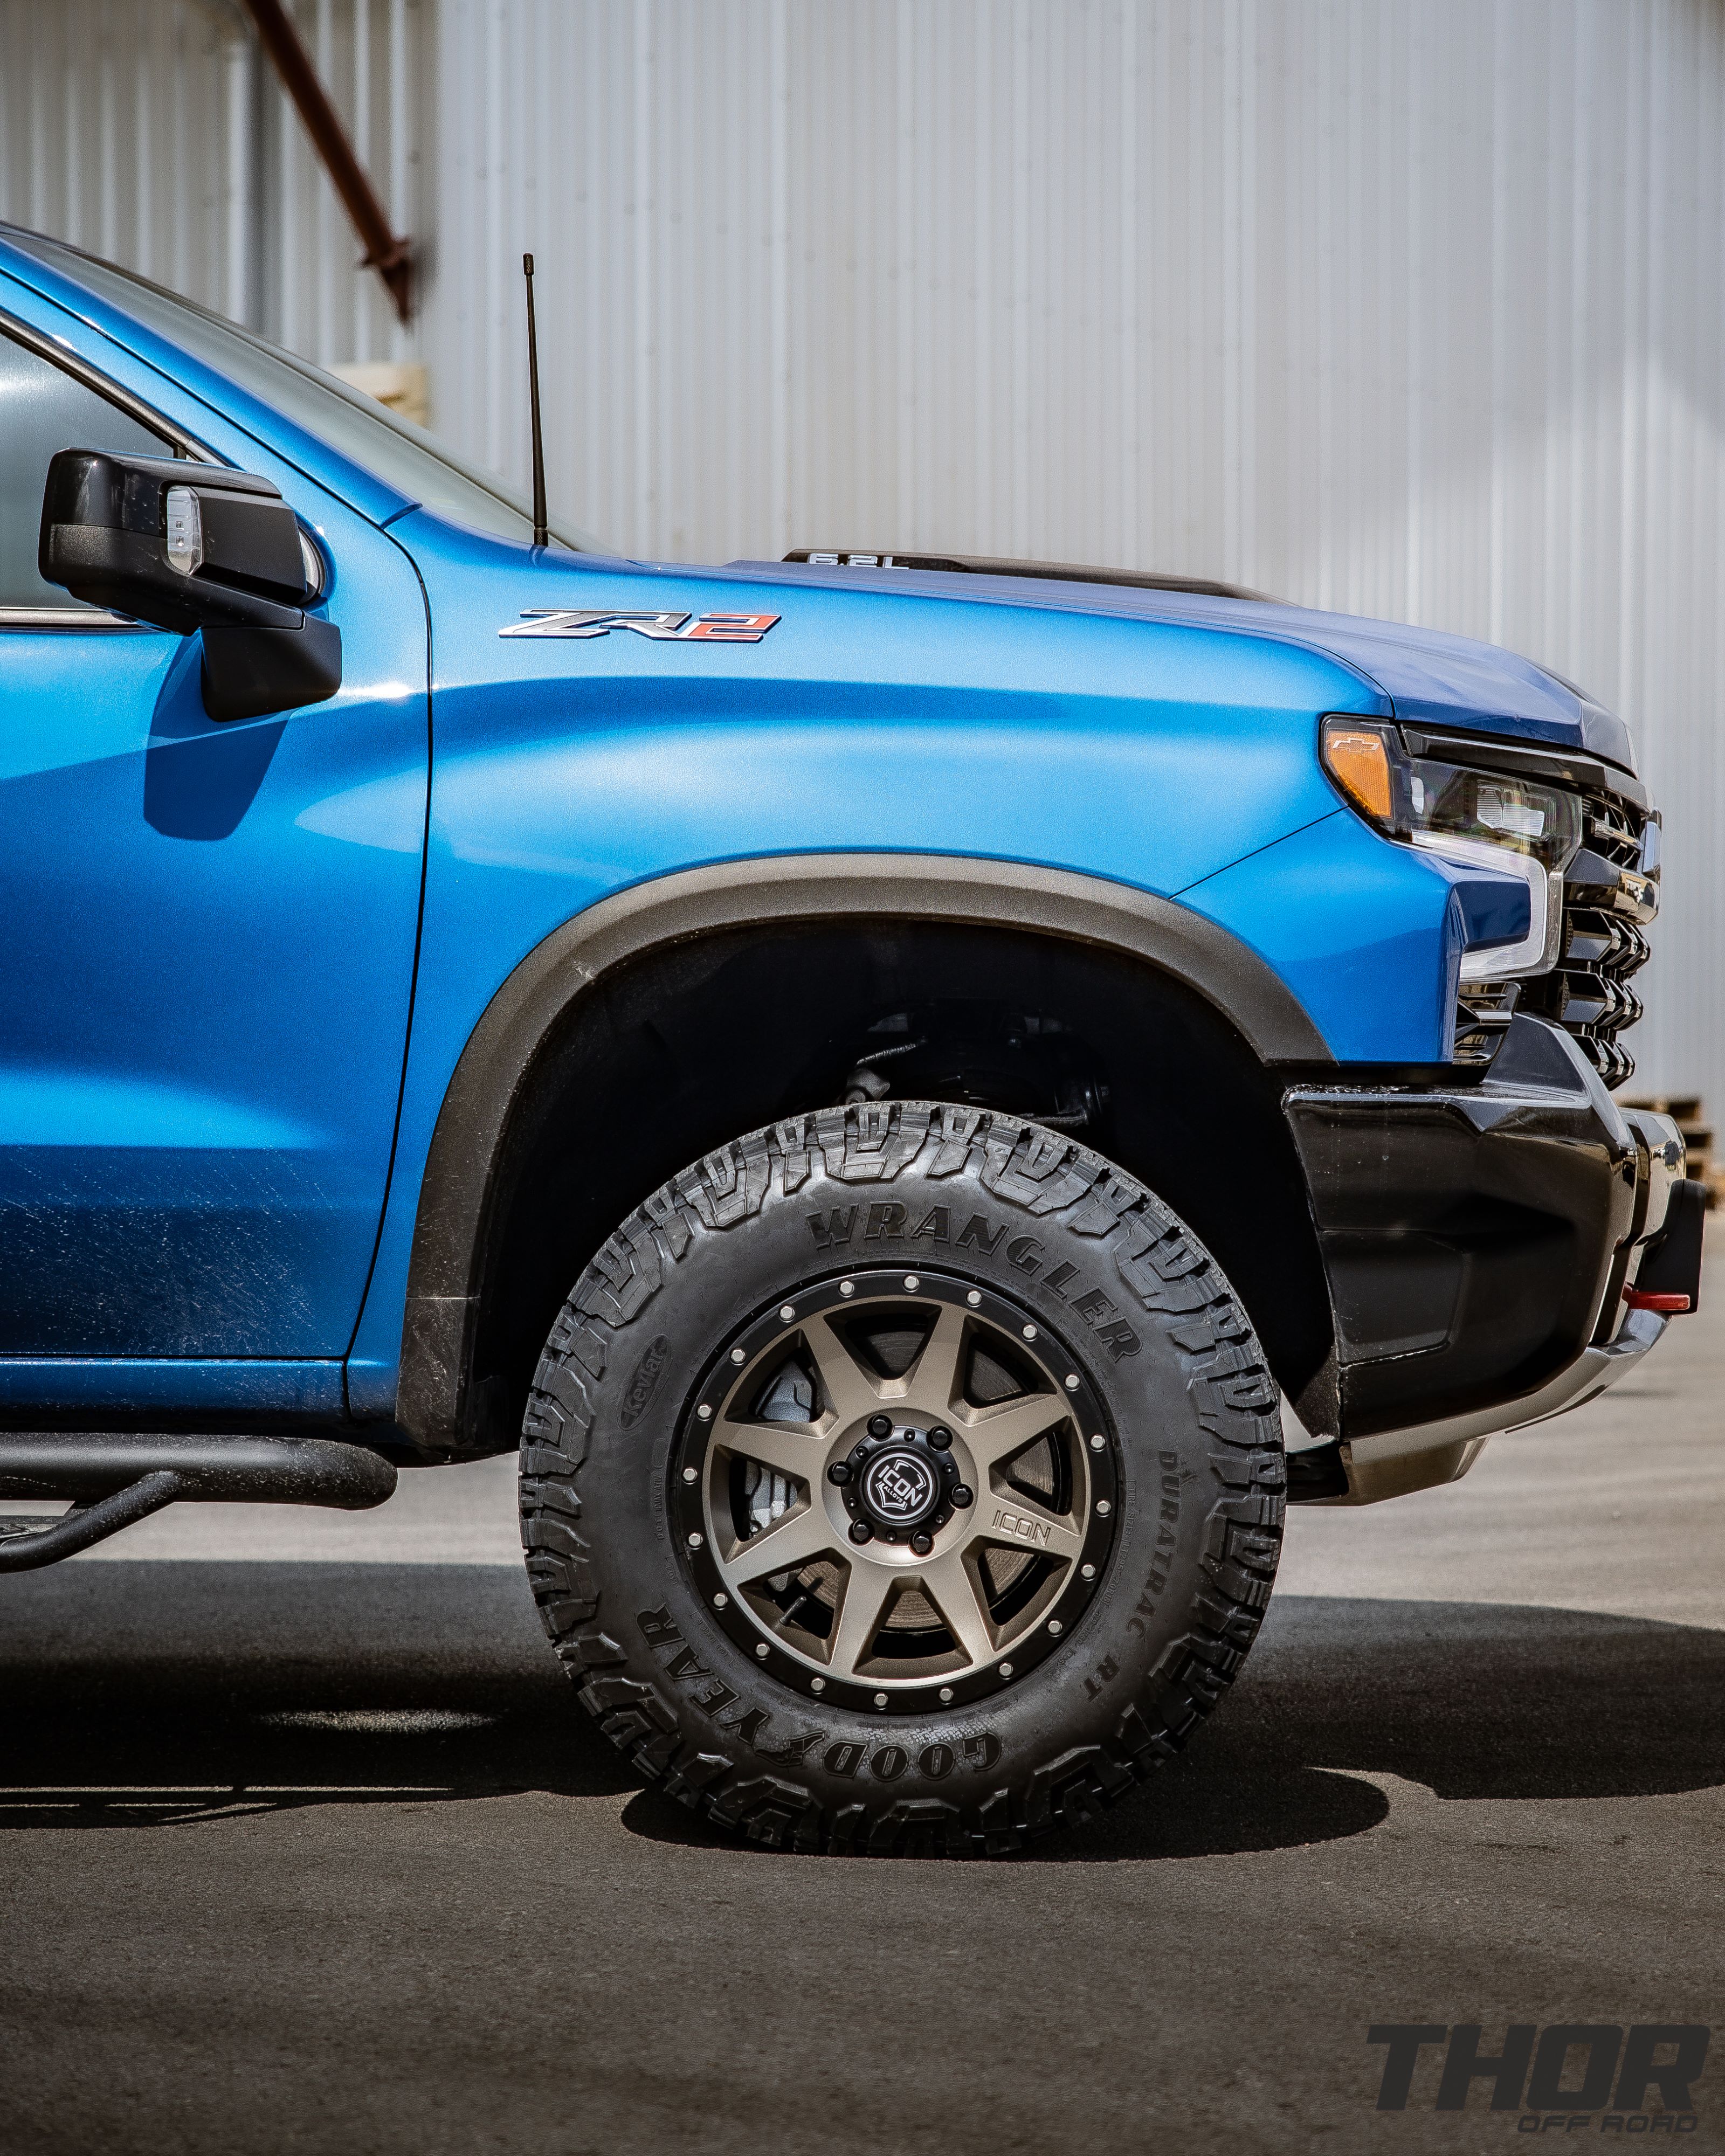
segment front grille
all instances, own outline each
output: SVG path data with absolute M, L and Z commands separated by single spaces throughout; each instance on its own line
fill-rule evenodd
M 1573 1035 L 1609 1087 L 1619 1087 L 1631 1075 L 1635 1062 L 1616 1038 L 1642 1016 L 1642 1005 L 1628 983 L 1651 955 L 1642 926 L 1653 911 L 1652 895 L 1639 874 L 1645 816 L 1618 796 L 1585 794 L 1584 849 L 1563 877 L 1562 923 L 1557 963 L 1552 973 L 1522 981 L 1517 1009 L 1555 1021 Z M 1463 1030 L 1458 1014 L 1458 1054 Z

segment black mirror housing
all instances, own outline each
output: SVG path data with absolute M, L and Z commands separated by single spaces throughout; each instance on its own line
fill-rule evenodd
M 68 449 L 53 457 L 48 471 L 39 546 L 39 572 L 78 598 L 183 635 L 204 631 L 203 696 L 210 717 L 223 721 L 262 716 L 329 699 L 341 685 L 340 629 L 303 611 L 316 593 L 297 519 L 271 481 L 215 465 Z
M 209 625 L 203 629 L 203 698 L 210 718 L 223 721 L 256 717 L 327 700 L 335 694 L 341 681 L 341 633 L 335 624 L 304 615 L 298 628 Z

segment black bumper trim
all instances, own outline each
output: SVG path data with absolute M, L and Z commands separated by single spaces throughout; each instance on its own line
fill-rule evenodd
M 1635 1137 L 1575 1044 L 1555 1025 L 1517 1014 L 1487 1078 L 1471 1086 L 1425 1090 L 1362 1086 L 1291 1089 L 1283 1101 L 1306 1175 L 1334 1316 L 1340 1438 L 1347 1440 L 1484 1409 L 1529 1393 L 1588 1348 L 1614 1278 L 1614 1261 L 1636 1230 L 1638 1156 Z

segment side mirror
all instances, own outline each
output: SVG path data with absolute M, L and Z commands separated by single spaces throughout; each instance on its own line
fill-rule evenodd
M 329 699 L 341 685 L 341 637 L 337 627 L 303 611 L 317 593 L 297 520 L 273 484 L 263 478 L 212 465 L 67 449 L 51 459 L 45 488 L 39 550 L 39 573 L 80 598 L 182 634 L 203 631 L 203 696 L 211 719 L 229 721 L 260 716 Z

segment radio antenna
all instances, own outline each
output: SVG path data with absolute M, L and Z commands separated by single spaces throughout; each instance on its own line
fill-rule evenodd
M 537 547 L 547 546 L 549 538 L 533 288 L 534 259 L 531 252 L 523 255 L 523 268 L 526 284 L 528 363 L 531 434 L 533 544 Z

